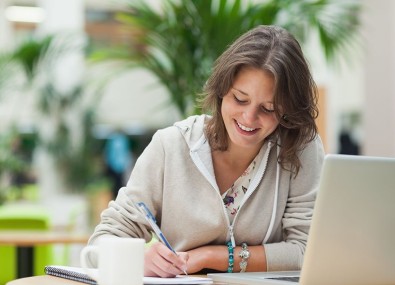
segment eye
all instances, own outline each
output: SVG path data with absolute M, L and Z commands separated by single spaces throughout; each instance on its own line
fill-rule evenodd
M 242 104 L 246 102 L 245 100 L 240 100 L 234 93 L 233 95 L 234 99 L 237 103 Z
M 261 107 L 262 112 L 267 113 L 273 113 L 274 111 L 274 109 L 267 109 L 266 107 L 262 106 Z

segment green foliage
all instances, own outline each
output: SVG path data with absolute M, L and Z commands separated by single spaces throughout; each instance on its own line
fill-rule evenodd
M 95 53 L 95 59 L 117 59 L 125 62 L 130 67 L 142 67 L 153 73 L 162 85 L 168 89 L 171 99 L 171 103 L 176 105 L 182 116 L 186 116 L 192 113 L 200 113 L 195 103 L 196 97 L 201 91 L 202 87 L 207 79 L 214 61 L 226 48 L 230 43 L 243 33 L 259 24 L 272 24 L 282 26 L 294 34 L 303 44 L 314 31 L 319 35 L 320 44 L 326 57 L 330 61 L 352 42 L 352 37 L 356 32 L 359 25 L 358 14 L 360 9 L 358 0 L 268 0 L 258 4 L 253 4 L 246 1 L 236 0 L 189 0 L 173 1 L 169 0 L 161 1 L 161 10 L 154 7 L 142 0 L 125 0 L 128 10 L 117 15 L 117 19 L 128 27 L 134 34 L 133 40 L 127 48 L 116 48 L 109 51 Z
M 12 53 L 12 59 L 21 65 L 26 74 L 28 79 L 34 78 L 37 66 L 41 58 L 45 56 L 53 40 L 53 35 L 48 36 L 41 39 L 30 39 L 24 43 L 18 46 L 16 50 Z
M 75 51 L 84 52 L 84 46 L 80 44 L 78 36 L 58 34 L 48 36 L 44 38 L 31 38 L 22 42 L 16 49 L 0 58 L 1 67 L 6 66 L 11 66 L 19 69 L 19 78 L 24 77 L 25 80 L 16 79 L 13 75 L 7 73 L 0 69 L 0 83 L 4 82 L 23 93 L 27 88 L 30 92 L 26 93 L 35 96 L 33 106 L 39 115 L 40 119 L 50 122 L 54 130 L 52 135 L 48 136 L 41 126 L 39 120 L 31 122 L 36 135 L 36 146 L 42 148 L 52 155 L 58 168 L 62 172 L 62 176 L 65 178 L 63 182 L 71 189 L 83 190 L 90 181 L 97 179 L 101 169 L 94 163 L 99 152 L 97 143 L 93 137 L 91 130 L 94 120 L 94 112 L 102 94 L 100 87 L 90 91 L 94 94 L 91 100 L 85 100 L 89 83 L 83 80 L 81 84 L 75 86 L 66 91 L 61 91 L 56 85 L 55 70 L 61 59 Z M 70 116 L 73 116 L 73 120 L 78 122 L 78 126 L 81 130 L 78 142 L 72 138 L 76 127 L 75 123 L 70 123 Z M 3 163 L 12 168 L 12 161 L 8 160 Z M 4 166 L 0 162 L 0 167 Z
M 4 98 L 4 96 L 8 94 L 10 90 L 13 90 L 14 84 L 12 79 L 16 77 L 17 71 L 17 67 L 13 62 L 11 56 L 11 54 L 4 52 L 0 54 L 0 100 Z
M 57 166 L 63 174 L 68 187 L 74 191 L 78 191 L 85 190 L 88 185 L 101 178 L 104 168 L 101 156 L 102 150 L 102 146 L 100 142 L 92 136 L 92 127 L 94 122 L 95 114 L 92 107 L 84 112 L 83 116 L 79 122 L 82 134 L 81 143 L 77 148 L 73 147 L 73 144 L 71 140 L 71 128 L 64 121 L 60 121 L 53 139 L 48 141 L 44 140 L 39 141 L 39 145 L 47 150 L 55 157 Z
M 1 91 L 4 89 L 7 82 L 7 77 L 6 77 L 8 70 L 7 72 L 8 59 L 5 54 L 0 54 L 0 99 L 1 99 L 2 92 Z
M 0 134 L 0 205 L 8 198 L 9 194 L 12 190 L 8 180 L 10 179 L 12 175 L 17 175 L 27 170 L 28 166 L 27 162 L 21 157 L 18 149 L 19 145 L 19 138 L 17 133 L 13 130 L 6 133 Z
M 17 134 L 14 130 L 10 132 L 5 134 L 0 134 L 0 175 L 7 171 L 21 172 L 25 170 L 27 166 L 24 160 L 17 156 L 16 149 L 16 145 L 18 138 Z

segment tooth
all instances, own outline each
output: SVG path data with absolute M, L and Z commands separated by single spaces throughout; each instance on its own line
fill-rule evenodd
M 255 130 L 254 128 L 249 128 L 240 124 L 239 122 L 238 125 L 242 130 L 249 131 L 249 132 Z

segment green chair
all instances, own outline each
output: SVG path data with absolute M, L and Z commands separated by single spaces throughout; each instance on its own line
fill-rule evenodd
M 49 230 L 50 226 L 50 217 L 49 213 L 40 207 L 25 205 L 5 205 L 0 207 L 0 230 Z M 0 285 L 4 284 L 11 280 L 18 278 L 17 273 L 17 249 L 13 246 L 0 246 Z M 33 270 L 33 275 L 40 275 L 44 274 L 44 266 L 53 263 L 53 245 L 39 245 L 34 247 L 33 262 L 34 265 Z

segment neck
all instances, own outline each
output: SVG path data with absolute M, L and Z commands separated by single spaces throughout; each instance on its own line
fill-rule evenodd
M 230 144 L 228 148 L 228 150 L 224 151 L 222 155 L 229 165 L 236 165 L 243 166 L 245 169 L 250 164 L 257 155 L 259 153 L 260 147 L 256 149 L 246 148 L 241 148 Z

